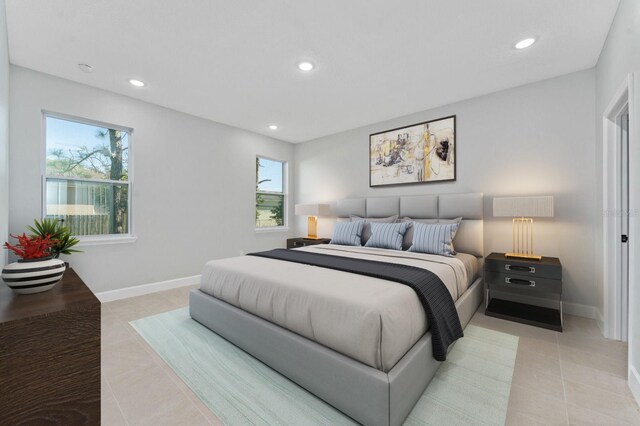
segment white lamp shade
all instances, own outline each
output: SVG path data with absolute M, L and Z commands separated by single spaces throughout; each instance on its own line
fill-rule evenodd
M 330 204 L 295 204 L 295 215 L 318 216 L 328 216 L 330 213 Z
M 531 197 L 505 197 L 493 199 L 493 216 L 498 217 L 554 217 L 554 200 L 553 196 L 533 196 Z

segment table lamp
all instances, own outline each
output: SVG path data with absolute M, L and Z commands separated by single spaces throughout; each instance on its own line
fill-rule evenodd
M 327 204 L 295 204 L 295 215 L 308 215 L 308 235 L 304 238 L 311 239 L 319 239 L 317 235 L 317 216 L 326 216 L 330 214 L 330 206 Z
M 512 252 L 505 255 L 508 257 L 540 260 L 542 256 L 534 254 L 533 241 L 533 217 L 553 217 L 554 213 L 554 201 L 553 196 L 531 196 L 529 197 L 505 197 L 493 199 L 493 217 L 512 217 L 512 223 L 513 243 Z

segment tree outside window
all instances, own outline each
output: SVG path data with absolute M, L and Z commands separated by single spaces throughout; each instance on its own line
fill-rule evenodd
M 285 182 L 285 163 L 281 161 L 260 157 L 256 157 L 256 228 L 268 228 L 281 227 L 285 226 L 285 207 L 286 203 Z
M 46 190 L 43 216 L 60 218 L 75 235 L 92 236 L 130 233 L 130 163 L 129 159 L 130 143 L 130 130 L 49 115 L 46 115 Z

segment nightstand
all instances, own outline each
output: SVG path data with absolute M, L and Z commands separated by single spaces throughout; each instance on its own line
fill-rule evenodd
M 287 239 L 287 249 L 297 248 L 302 247 L 313 245 L 323 244 L 327 244 L 332 240 L 329 238 L 311 239 L 301 237 L 297 238 L 293 238 Z
M 561 332 L 563 324 L 562 315 L 562 267 L 559 259 L 552 257 L 544 257 L 540 260 L 534 260 L 506 257 L 504 253 L 493 253 L 485 258 L 484 273 L 484 278 L 487 288 L 486 306 L 485 315 L 549 329 Z M 553 304 L 557 304 L 557 309 L 532 305 L 516 301 L 519 298 L 525 299 L 530 298 L 553 300 Z M 509 300 L 504 300 L 497 297 L 492 299 L 492 293 L 500 293 L 508 296 Z

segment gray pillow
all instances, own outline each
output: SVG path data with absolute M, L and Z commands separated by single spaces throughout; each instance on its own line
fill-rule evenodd
M 406 231 L 404 235 L 402 247 L 403 250 L 408 250 L 411 246 L 413 242 L 414 227 L 413 224 L 414 222 L 427 224 L 444 223 L 442 224 L 456 223 L 460 224 L 462 217 L 457 218 L 453 219 L 413 219 L 409 217 L 404 217 L 398 221 L 403 222 L 410 222 L 410 224 Z
M 363 218 L 356 215 L 351 215 L 350 218 L 351 221 L 364 221 L 364 225 L 362 231 L 361 241 L 362 245 L 365 245 L 371 236 L 371 227 L 370 223 L 394 223 L 398 220 L 398 215 L 394 215 L 389 217 L 383 218 Z

